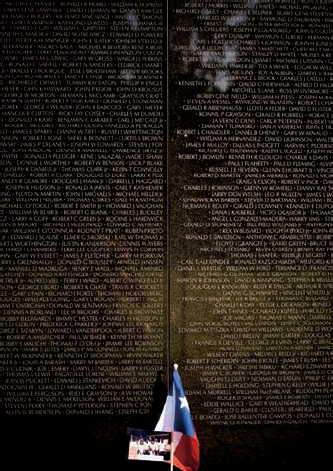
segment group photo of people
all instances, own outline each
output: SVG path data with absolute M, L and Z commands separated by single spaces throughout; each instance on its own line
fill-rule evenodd
M 128 432 L 130 437 L 128 459 L 140 460 L 165 461 L 170 460 L 171 440 L 170 433 L 152 431 L 136 430 L 132 429 Z

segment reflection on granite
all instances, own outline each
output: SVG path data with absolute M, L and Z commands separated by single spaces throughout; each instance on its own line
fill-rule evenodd
M 236 37 L 232 38 L 237 34 L 237 28 L 244 25 L 247 21 L 249 17 L 255 10 L 259 4 L 259 0 L 247 0 L 242 10 L 238 11 L 229 15 L 222 21 L 224 11 L 221 3 L 214 3 L 210 10 L 207 3 L 205 7 L 201 9 L 200 16 L 205 21 L 218 18 L 218 23 L 222 22 L 221 31 L 214 34 L 213 41 L 206 39 L 205 34 L 201 34 L 196 30 L 190 31 L 188 42 L 188 46 L 179 45 L 178 43 L 171 44 L 171 48 L 176 51 L 181 50 L 183 66 L 181 72 L 184 74 L 193 74 L 197 80 L 203 79 L 208 81 L 214 83 L 214 88 L 217 92 L 224 93 L 228 92 L 233 82 L 233 75 L 232 68 L 236 64 L 241 47 L 241 43 Z M 220 39 L 224 36 L 230 36 L 230 40 Z M 222 34 L 223 29 L 227 29 L 228 35 Z M 195 65 L 194 71 L 191 70 L 191 64 Z M 206 91 L 212 91 L 211 87 Z
M 132 31 L 137 32 L 139 31 L 139 19 L 138 12 L 134 10 L 129 10 L 131 11 L 127 11 L 124 15 L 124 18 L 127 20 Z M 127 69 L 121 69 L 119 78 L 122 80 L 127 81 L 135 80 L 136 76 L 135 70 L 125 68 Z M 127 49 L 133 49 L 133 55 L 135 55 L 135 50 L 133 47 L 132 41 L 130 38 L 129 43 Z M 130 53 L 129 52 L 128 59 L 132 59 L 132 57 Z M 135 39 L 134 42 L 135 44 Z
M 136 11 L 132 10 L 126 13 L 126 17 L 129 22 L 131 27 L 134 31 L 138 31 L 139 29 L 139 24 L 138 15 Z

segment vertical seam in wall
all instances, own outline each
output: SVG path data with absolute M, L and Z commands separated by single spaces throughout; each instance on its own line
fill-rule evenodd
M 167 301 L 166 299 L 167 307 L 167 377 L 167 384 L 169 387 L 170 381 L 170 368 L 171 354 L 170 349 L 171 341 L 170 337 L 171 331 L 170 294 L 170 193 L 169 189 L 170 179 L 170 171 L 169 138 L 169 1 L 167 1 L 166 8 L 166 152 L 167 166 L 166 175 L 167 183 L 166 181 L 167 195 Z

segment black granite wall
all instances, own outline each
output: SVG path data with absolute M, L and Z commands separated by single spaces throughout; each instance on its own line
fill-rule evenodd
M 230 2 L 176 2 L 5 2 L 3 10 L 3 271 L 2 414 L 13 465 L 21 461 L 43 467 L 45 453 L 61 465 L 68 451 L 67 466 L 109 466 L 126 455 L 126 427 L 153 429 L 168 386 L 170 363 L 177 362 L 200 442 L 203 470 L 250 466 L 319 464 L 327 451 L 331 419 L 330 396 L 329 198 L 330 180 L 329 128 L 329 2 L 273 2 L 253 0 Z M 123 462 L 130 469 L 139 469 L 139 463 Z M 143 470 L 157 467 L 145 462 Z

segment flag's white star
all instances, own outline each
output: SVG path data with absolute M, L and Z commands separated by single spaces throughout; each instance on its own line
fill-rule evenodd
M 186 398 L 184 397 L 179 397 L 180 402 L 181 400 L 181 404 L 180 408 L 187 408 L 189 411 L 189 406 Z

